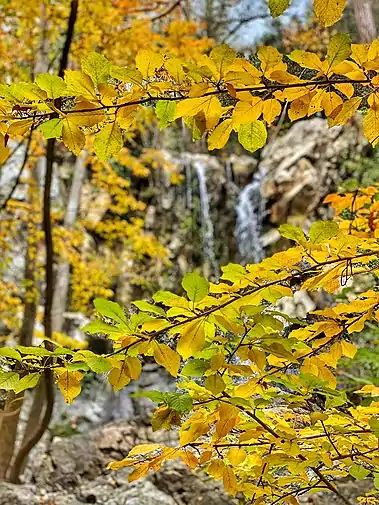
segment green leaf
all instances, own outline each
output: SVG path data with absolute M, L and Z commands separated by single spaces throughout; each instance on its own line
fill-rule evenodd
M 182 286 L 186 292 L 189 299 L 194 302 L 198 302 L 206 296 L 208 295 L 209 289 L 209 283 L 206 279 L 195 272 L 187 273 L 184 277 L 182 281 Z
M 270 8 L 270 13 L 273 18 L 280 16 L 289 6 L 291 2 L 291 0 L 269 0 L 268 4 L 269 10 Z
M 125 335 L 125 327 L 120 328 L 120 326 L 116 326 L 105 322 L 101 320 L 96 320 L 89 323 L 82 328 L 81 331 L 91 334 L 101 333 L 102 334 L 107 335 L 112 338 L 112 336 L 118 336 L 123 333 Z
M 120 305 L 115 302 L 110 301 L 105 299 L 97 298 L 94 301 L 94 305 L 96 310 L 100 315 L 108 318 L 120 324 L 123 324 L 127 326 L 127 321 L 126 316 L 123 310 Z
M 62 133 L 63 126 L 63 122 L 62 119 L 56 118 L 49 120 L 41 124 L 37 129 L 42 132 L 46 140 L 47 139 L 61 137 Z
M 19 374 L 18 374 L 14 372 L 0 372 L 0 389 L 7 390 L 14 390 L 17 385 L 19 381 Z
M 58 347 L 54 349 L 53 354 L 53 355 L 57 356 L 64 355 L 69 355 L 73 356 L 75 353 L 76 352 L 71 349 L 70 349 L 62 347 Z
M 374 487 L 379 490 L 379 475 L 378 473 L 374 479 Z
M 164 401 L 165 399 L 165 394 L 160 392 L 161 391 L 154 390 L 150 391 L 142 391 L 133 393 L 129 396 L 134 397 L 144 397 L 149 399 L 156 403 L 160 403 Z
M 300 227 L 291 225 L 292 224 L 282 224 L 279 228 L 279 232 L 283 237 L 294 241 L 300 244 L 303 244 L 307 242 L 305 235 L 303 231 Z
M 27 389 L 34 388 L 38 383 L 40 378 L 40 374 L 37 372 L 33 373 L 31 373 L 21 378 L 14 389 L 15 393 L 18 394 L 18 393 Z
M 243 147 L 250 152 L 254 152 L 259 149 L 263 147 L 266 143 L 267 137 L 267 131 L 265 126 L 262 121 L 254 121 L 249 123 L 241 125 L 238 131 L 238 140 Z
M 79 371 L 77 370 L 87 371 L 89 370 L 89 366 L 84 362 L 72 362 L 66 364 L 66 367 L 68 371 Z
M 370 418 L 369 423 L 371 429 L 377 438 L 379 438 L 379 419 L 374 418 L 376 417 L 371 417 L 373 418 Z
M 320 244 L 331 238 L 335 236 L 339 233 L 339 228 L 337 223 L 330 221 L 315 221 L 311 226 L 308 234 L 310 239 L 312 243 L 316 244 Z
M 215 47 L 210 54 L 210 58 L 215 61 L 217 67 L 220 72 L 221 76 L 225 73 L 227 67 L 231 65 L 236 57 L 236 51 L 224 43 Z
M 186 393 L 185 394 L 181 393 L 171 392 L 169 393 L 165 393 L 164 398 L 165 401 L 170 408 L 181 414 L 189 413 L 192 409 L 193 404 L 192 403 L 192 399 L 190 395 Z
M 110 64 L 108 60 L 102 55 L 98 53 L 94 52 L 88 55 L 81 60 L 82 71 L 86 74 L 90 76 L 93 82 L 96 87 L 100 84 L 107 81 L 109 75 L 110 69 Z
M 158 102 L 155 110 L 157 118 L 160 120 L 158 124 L 160 129 L 167 127 L 170 122 L 174 121 L 175 109 L 176 106 L 174 101 L 164 100 Z
M 330 67 L 337 65 L 349 57 L 351 53 L 351 38 L 349 34 L 343 33 L 338 33 L 333 35 L 329 43 L 326 59 L 328 62 Z
M 96 373 L 105 373 L 109 371 L 112 367 L 112 365 L 108 362 L 106 358 L 99 356 L 95 357 L 91 357 L 90 359 L 86 360 L 86 363 L 90 369 L 91 370 Z
M 46 73 L 36 75 L 35 81 L 39 88 L 46 91 L 48 98 L 55 99 L 64 95 L 67 91 L 67 86 L 63 79 L 59 76 L 53 75 Z
M 141 73 L 137 70 L 130 69 L 114 65 L 111 65 L 110 72 L 110 76 L 120 81 L 129 83 L 134 84 L 140 86 L 142 85 L 143 78 Z
M 105 161 L 109 159 L 112 155 L 116 154 L 120 151 L 123 146 L 123 141 L 121 129 L 117 123 L 113 121 L 113 123 L 106 125 L 95 137 L 93 145 L 95 153 L 100 160 Z
M 42 347 L 34 346 L 23 346 L 19 345 L 18 344 L 17 349 L 21 354 L 27 355 L 42 356 L 50 356 L 52 353 L 46 349 Z
M 362 480 L 366 478 L 370 473 L 370 471 L 366 469 L 362 466 L 357 464 L 355 464 L 350 468 L 349 472 L 351 476 L 358 480 Z
M 19 360 L 17 361 L 21 361 L 21 356 L 19 352 L 15 349 L 7 347 L 0 347 L 0 357 L 4 357 Z
M 164 310 L 160 307 L 154 305 L 150 303 L 145 301 L 139 300 L 140 301 L 135 301 L 131 303 L 134 305 L 140 310 L 144 312 L 148 312 L 164 316 L 166 315 Z
M 206 361 L 201 359 L 194 359 L 188 362 L 187 362 L 181 371 L 181 375 L 187 376 L 190 377 L 202 377 L 207 369 L 210 367 L 209 362 Z
M 184 118 L 184 122 L 185 124 L 192 133 L 192 139 L 193 141 L 201 139 L 205 131 L 206 125 L 205 126 L 205 121 L 199 114 L 199 117 L 188 117 Z

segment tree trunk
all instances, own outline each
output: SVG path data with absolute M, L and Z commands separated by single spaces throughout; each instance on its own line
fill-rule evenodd
M 70 266 L 68 262 L 57 264 L 55 285 L 52 312 L 52 328 L 54 332 L 61 332 L 63 325 L 63 316 L 67 306 L 69 288 L 70 274 Z M 86 171 L 86 152 L 84 151 L 76 160 L 72 182 L 66 211 L 64 221 L 64 226 L 69 229 L 73 227 L 77 217 L 79 209 L 81 193 Z
M 0 482 L 6 480 L 7 473 L 13 454 L 17 431 L 18 420 L 22 404 L 23 393 L 16 395 L 13 391 L 9 391 L 6 396 L 3 409 L 0 413 L 0 448 L 1 446 L 0 455 Z
M 355 18 L 360 39 L 361 43 L 370 43 L 377 38 L 377 31 L 374 18 L 372 0 L 353 0 L 353 5 Z

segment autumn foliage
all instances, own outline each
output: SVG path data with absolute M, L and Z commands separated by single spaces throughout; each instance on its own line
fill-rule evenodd
M 357 350 L 355 339 L 369 321 L 379 322 L 379 292 L 376 286 L 331 306 L 308 314 L 304 320 L 287 316 L 278 310 L 278 302 L 300 290 L 321 290 L 334 295 L 359 275 L 376 275 L 379 269 L 379 187 L 374 186 L 349 193 L 329 195 L 324 202 L 334 207 L 335 221 L 316 221 L 307 231 L 285 223 L 278 231 L 294 245 L 265 259 L 260 264 L 224 266 L 219 283 L 212 283 L 196 273 L 187 274 L 182 281 L 182 296 L 159 290 L 150 302 L 138 300 L 126 311 L 111 300 L 95 299 L 97 318 L 83 329 L 88 333 L 107 335 L 115 349 L 104 356 L 55 344 L 52 348 L 30 346 L 0 347 L 0 388 L 18 393 L 36 386 L 45 370 L 50 370 L 67 403 L 71 403 L 81 392 L 81 381 L 88 371 L 105 374 L 116 392 L 141 375 L 143 357 L 152 358 L 178 380 L 177 393 L 143 392 L 158 405 L 152 420 L 153 429 L 178 430 L 179 442 L 175 447 L 152 444 L 135 446 L 124 460 L 110 463 L 111 470 L 131 466 L 130 481 L 159 469 L 167 459 L 180 458 L 192 469 L 200 468 L 222 482 L 229 493 L 249 499 L 254 503 L 298 503 L 296 497 L 311 490 L 326 490 L 338 494 L 338 480 L 349 475 L 357 479 L 371 476 L 374 480 L 373 496 L 379 488 L 379 387 L 367 384 L 354 392 L 363 402 L 355 404 L 337 384 L 337 371 L 340 358 L 353 358 Z M 33 81 L 0 85 L 1 156 L 4 161 L 9 154 L 8 138 L 20 138 L 37 129 L 47 139 L 56 138 L 77 156 L 85 148 L 96 157 L 95 176 L 99 180 L 109 158 L 122 156 L 123 140 L 148 110 L 163 129 L 182 117 L 195 140 L 208 134 L 208 149 L 222 149 L 234 131 L 243 147 L 252 153 L 266 144 L 268 128 L 287 110 L 290 121 L 322 113 L 331 127 L 345 125 L 359 109 L 364 111 L 364 133 L 373 146 L 379 142 L 379 39 L 368 45 L 352 44 L 347 34 L 335 34 L 330 40 L 325 60 L 315 53 L 296 50 L 285 56 L 272 46 L 258 49 L 256 66 L 223 43 L 209 52 L 195 44 L 187 55 L 172 44 L 163 52 L 158 47 L 138 50 L 134 62 L 125 67 L 97 52 L 82 55 L 80 68 L 67 70 L 63 78 L 47 73 L 38 74 Z M 332 25 L 342 14 L 343 2 L 315 0 L 315 12 L 323 25 Z M 121 186 L 112 173 L 112 189 L 116 196 L 116 207 L 125 205 Z M 289 2 L 269 1 L 272 14 L 279 15 Z M 112 230 L 120 238 L 123 228 Z

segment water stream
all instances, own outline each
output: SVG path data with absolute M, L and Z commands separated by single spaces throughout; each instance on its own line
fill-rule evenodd
M 198 180 L 199 186 L 200 207 L 203 248 L 204 261 L 209 264 L 212 273 L 217 275 L 218 271 L 218 265 L 215 256 L 214 226 L 211 218 L 210 207 L 210 199 L 207 187 L 206 170 L 206 165 L 202 160 L 196 159 L 193 162 L 193 167 L 195 168 Z
M 238 249 L 243 263 L 259 263 L 265 256 L 264 248 L 262 244 L 261 237 L 263 230 L 263 223 L 265 215 L 265 207 L 266 203 L 262 190 L 262 183 L 265 171 L 261 170 L 254 175 L 252 182 L 245 187 L 240 193 L 236 208 L 237 217 L 236 228 L 236 236 Z

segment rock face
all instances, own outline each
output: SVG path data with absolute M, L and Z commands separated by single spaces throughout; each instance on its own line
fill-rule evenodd
M 269 202 L 270 222 L 275 224 L 287 221 L 289 216 L 309 216 L 318 206 L 327 193 L 334 190 L 341 177 L 338 171 L 339 165 L 343 157 L 347 157 L 351 153 L 361 149 L 363 141 L 359 134 L 359 126 L 351 124 L 349 128 L 335 127 L 330 129 L 324 119 L 318 117 L 294 123 L 287 133 L 266 146 L 263 151 L 260 165 L 266 172 L 266 182 L 264 186 L 265 195 Z
M 106 471 L 106 466 L 110 461 L 122 459 L 134 445 L 139 443 L 160 442 L 170 445 L 176 442 L 175 437 L 164 432 L 153 433 L 150 428 L 140 423 L 130 423 L 120 422 L 110 424 L 91 433 L 65 438 L 55 438 L 50 447 L 48 453 L 36 454 L 26 473 L 26 483 L 20 486 L 5 484 L 0 486 L 0 505 L 80 505 L 88 503 L 95 503 L 101 505 L 233 505 L 235 502 L 225 494 L 218 483 L 206 480 L 205 476 L 194 474 L 178 461 L 171 462 L 156 474 L 148 476 L 136 482 L 129 483 L 127 477 L 129 470 L 124 469 L 117 472 Z

